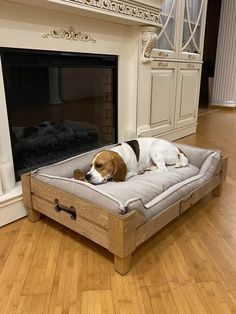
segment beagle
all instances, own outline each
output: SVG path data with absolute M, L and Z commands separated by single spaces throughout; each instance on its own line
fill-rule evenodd
M 118 144 L 109 150 L 104 150 L 98 153 L 93 159 L 91 169 L 85 176 L 87 181 L 93 184 L 99 184 L 104 183 L 111 179 L 116 182 L 120 181 L 124 181 L 136 175 L 149 170 L 155 170 L 161 172 L 168 171 L 166 165 L 175 165 L 175 167 L 184 167 L 188 165 L 188 160 L 184 153 L 171 143 L 165 140 L 153 138 L 140 138 Z

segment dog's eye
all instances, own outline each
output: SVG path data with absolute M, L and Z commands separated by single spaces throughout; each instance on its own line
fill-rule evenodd
M 104 165 L 101 164 L 95 164 L 95 168 L 100 168 Z

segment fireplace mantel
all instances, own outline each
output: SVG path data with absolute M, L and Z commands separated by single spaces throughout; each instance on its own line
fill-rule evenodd
M 30 5 L 32 6 L 56 10 L 88 17 L 110 21 L 128 25 L 145 25 L 160 26 L 159 21 L 160 9 L 161 5 L 164 0 L 93 0 L 40 0 L 42 1 L 34 0 L 6 0 L 6 1 Z

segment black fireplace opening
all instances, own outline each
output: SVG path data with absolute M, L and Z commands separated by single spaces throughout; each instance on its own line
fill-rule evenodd
M 20 180 L 20 175 L 35 169 L 105 145 L 117 143 L 117 81 L 118 57 L 113 55 L 89 54 L 67 52 L 43 51 L 27 49 L 0 48 L 4 83 L 10 131 L 16 181 Z

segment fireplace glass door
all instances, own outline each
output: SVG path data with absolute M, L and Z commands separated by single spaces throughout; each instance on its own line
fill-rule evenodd
M 16 179 L 19 179 L 21 174 L 45 165 L 59 161 L 64 159 L 117 141 L 117 57 L 113 56 L 57 52 L 39 51 L 1 48 L 1 56 L 9 122 Z

